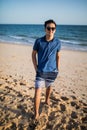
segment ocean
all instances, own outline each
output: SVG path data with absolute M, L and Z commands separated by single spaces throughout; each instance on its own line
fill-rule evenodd
M 31 24 L 27 25 L 8 24 L 0 24 L 0 42 L 7 42 L 9 45 L 9 43 L 18 44 L 33 45 L 36 39 L 45 35 L 45 33 L 44 26 L 42 25 L 35 25 Z M 78 25 L 57 25 L 55 36 L 56 37 L 61 41 L 62 45 L 62 49 L 66 49 L 82 51 L 87 51 L 87 26 L 83 25 L 82 26 Z

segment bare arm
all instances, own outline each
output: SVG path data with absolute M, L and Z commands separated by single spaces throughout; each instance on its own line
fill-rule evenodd
M 59 71 L 60 63 L 60 53 L 59 51 L 56 55 L 56 60 L 57 68 Z
M 33 50 L 32 53 L 32 60 L 35 70 L 36 72 L 37 70 L 37 61 L 36 57 L 37 51 Z

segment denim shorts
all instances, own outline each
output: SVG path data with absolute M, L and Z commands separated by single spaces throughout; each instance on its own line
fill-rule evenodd
M 58 72 L 37 72 L 36 74 L 35 87 L 36 88 L 40 88 L 45 86 L 46 87 L 52 86 L 58 74 Z

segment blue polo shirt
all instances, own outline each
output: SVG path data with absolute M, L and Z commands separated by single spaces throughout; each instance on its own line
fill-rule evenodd
M 36 40 L 34 46 L 33 45 L 33 50 L 36 50 L 37 52 L 38 58 L 37 56 L 38 62 L 38 67 L 37 68 L 38 72 L 55 72 L 59 70 L 57 70 L 56 61 L 56 53 L 60 51 L 61 47 L 61 42 L 56 38 L 55 38 L 52 40 L 48 42 L 47 40 L 46 42 L 46 37 L 44 37 L 46 36 L 42 37 Z

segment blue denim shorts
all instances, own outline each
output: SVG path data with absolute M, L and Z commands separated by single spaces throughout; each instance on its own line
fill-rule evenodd
M 36 74 L 35 87 L 36 88 L 40 88 L 45 86 L 46 87 L 52 86 L 58 74 L 58 72 L 37 72 Z

